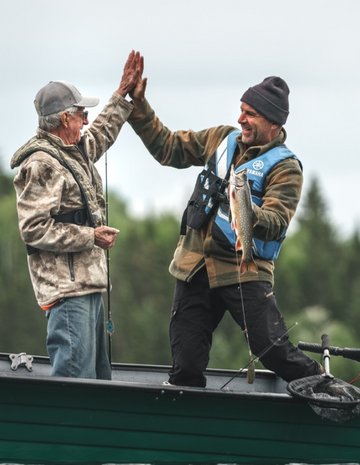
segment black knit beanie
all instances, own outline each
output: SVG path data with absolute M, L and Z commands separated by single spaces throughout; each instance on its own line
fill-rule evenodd
M 290 91 L 286 83 L 281 77 L 272 76 L 264 79 L 261 83 L 249 88 L 242 96 L 241 101 L 250 105 L 260 114 L 270 121 L 281 126 L 285 124 L 289 111 L 289 107 L 288 96 Z

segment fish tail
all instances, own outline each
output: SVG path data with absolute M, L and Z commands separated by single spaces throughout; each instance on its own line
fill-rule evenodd
M 240 273 L 241 275 L 247 272 L 255 274 L 258 274 L 258 268 L 254 260 L 252 259 L 249 261 L 242 260 L 240 264 Z

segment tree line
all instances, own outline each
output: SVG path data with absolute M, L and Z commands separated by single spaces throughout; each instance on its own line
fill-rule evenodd
M 304 198 L 302 210 L 297 213 L 296 227 L 285 241 L 275 269 L 275 291 L 280 309 L 290 330 L 289 337 L 295 344 L 300 340 L 320 343 L 321 333 L 329 334 L 332 345 L 343 347 L 359 347 L 356 331 L 360 324 L 360 231 L 355 231 L 347 238 L 341 237 L 327 214 L 326 203 L 315 177 Z M 116 245 L 109 253 L 111 284 L 110 311 L 115 330 L 111 338 L 112 362 L 170 364 L 171 360 L 168 338 L 168 324 L 174 284 L 174 280 L 167 270 L 178 240 L 180 219 L 171 213 L 155 214 L 149 213 L 146 217 L 137 218 L 129 214 L 126 203 L 114 191 L 109 196 L 109 224 L 121 230 Z M 0 351 L 10 353 L 26 352 L 30 354 L 46 355 L 46 318 L 35 302 L 27 267 L 25 247 L 20 238 L 18 230 L 15 195 L 11 178 L 0 166 L 0 280 L 1 284 L 0 303 Z M 240 330 L 226 314 L 214 336 L 210 367 L 239 369 L 247 364 L 247 349 Z M 359 369 L 357 362 L 331 357 L 331 372 L 347 381 L 357 376 Z M 104 299 L 107 305 L 108 299 L 105 294 Z M 313 356 L 320 361 L 320 355 Z

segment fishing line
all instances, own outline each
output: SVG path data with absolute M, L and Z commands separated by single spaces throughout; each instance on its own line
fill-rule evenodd
M 292 329 L 299 324 L 296 322 L 290 326 L 282 335 L 277 338 L 277 340 L 268 345 L 254 360 L 258 360 L 271 350 L 277 343 L 281 341 L 282 338 L 289 334 Z M 250 365 L 251 361 L 244 367 L 243 367 L 232 376 L 224 385 L 220 387 L 220 391 L 221 390 L 225 387 L 232 381 L 240 374 Z
M 250 345 L 249 338 L 248 329 L 246 321 L 244 300 L 241 281 L 241 277 L 239 255 L 235 247 L 236 262 L 238 273 L 238 287 L 240 294 L 242 313 L 244 325 L 244 332 L 249 354 L 249 362 L 247 366 L 250 368 L 247 373 L 249 383 L 253 382 L 255 374 L 255 359 L 253 356 Z M 227 143 L 225 147 L 217 161 L 217 166 L 218 166 L 222 158 L 227 151 Z M 230 165 L 231 166 L 235 157 L 235 152 L 234 152 L 231 160 Z M 228 170 L 231 168 L 229 166 Z
M 249 362 L 247 366 L 249 367 L 247 374 L 248 383 L 250 384 L 254 381 L 255 373 L 255 359 L 252 353 L 250 345 L 249 336 L 245 313 L 245 307 L 243 293 L 241 280 L 241 276 L 240 261 L 238 252 L 235 245 L 236 264 L 238 273 L 238 289 L 240 293 L 241 306 L 244 328 L 243 332 L 244 332 L 249 354 Z M 235 191 L 237 186 L 233 184 Z
M 235 250 L 237 268 L 238 272 L 238 289 L 240 293 L 243 320 L 244 322 L 244 332 L 247 343 L 249 355 L 250 358 L 247 367 L 251 367 L 251 373 L 248 372 L 248 383 L 253 382 L 254 378 L 255 363 L 255 359 L 253 356 L 250 345 L 249 338 L 248 330 L 246 321 L 245 312 L 245 308 L 243 295 L 241 279 L 240 266 L 239 255 L 237 251 Z

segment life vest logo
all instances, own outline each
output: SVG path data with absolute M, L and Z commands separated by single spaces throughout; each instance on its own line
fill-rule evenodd
M 263 161 L 259 160 L 256 160 L 252 165 L 253 169 L 256 171 L 260 171 L 264 166 L 264 165 Z
M 258 177 L 263 177 L 264 175 L 265 174 L 261 171 L 264 166 L 264 165 L 263 161 L 259 160 L 257 160 L 253 162 L 252 167 L 254 169 L 248 169 L 248 173 Z

